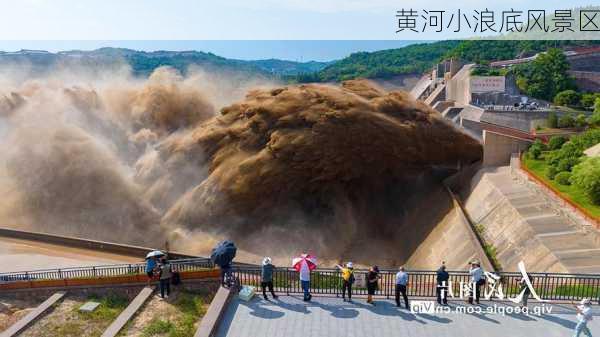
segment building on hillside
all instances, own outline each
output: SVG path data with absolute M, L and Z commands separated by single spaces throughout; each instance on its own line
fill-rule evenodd
M 600 46 L 593 46 L 591 47 L 582 47 L 565 49 L 564 53 L 570 65 L 570 69 L 569 73 L 574 77 L 576 85 L 583 91 L 597 92 L 600 91 Z M 507 68 L 516 65 L 530 62 L 536 59 L 539 55 L 539 53 L 534 56 L 516 59 L 491 62 L 490 66 L 494 68 Z

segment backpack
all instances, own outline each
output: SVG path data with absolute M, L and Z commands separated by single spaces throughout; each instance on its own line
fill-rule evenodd
M 353 270 L 352 270 L 348 268 L 344 268 L 343 270 L 342 268 L 342 278 L 350 283 L 353 283 L 355 279 L 354 276 Z
M 171 283 L 174 285 L 179 285 L 181 283 L 181 279 L 180 274 L 179 272 L 173 272 L 172 275 L 171 279 Z

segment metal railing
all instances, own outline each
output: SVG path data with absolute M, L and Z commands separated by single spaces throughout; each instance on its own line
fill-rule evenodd
M 585 298 L 599 299 L 600 293 L 600 275 L 590 274 L 528 273 L 532 277 L 535 291 L 545 300 L 570 301 Z M 143 274 L 145 270 L 145 263 L 109 265 L 41 270 L 18 272 L 0 273 L 0 282 L 32 281 L 39 280 L 55 280 L 110 277 Z M 338 269 L 319 268 L 311 273 L 311 293 L 341 296 L 342 276 Z M 408 295 L 414 297 L 436 297 L 436 271 L 416 271 L 409 271 Z M 302 292 L 298 272 L 291 268 L 276 268 L 273 274 L 274 287 L 279 293 L 293 294 Z M 242 285 L 261 286 L 261 267 L 257 265 L 234 263 L 232 271 Z M 180 272 L 204 270 L 215 267 L 209 258 L 170 260 L 174 270 Z M 391 298 L 395 295 L 395 278 L 396 270 L 381 269 L 376 296 Z M 499 272 L 503 293 L 508 297 L 515 297 L 521 290 L 520 282 L 521 274 L 512 272 Z M 456 298 L 460 297 L 462 287 L 465 294 L 465 287 L 470 281 L 470 275 L 465 271 L 450 271 L 449 288 Z M 367 295 L 367 290 L 361 280 L 366 279 L 367 270 L 354 270 L 357 281 L 353 287 L 353 295 Z
M 30 281 L 37 280 L 59 280 L 84 278 L 124 276 L 130 275 L 143 274 L 145 271 L 146 264 L 143 262 L 140 263 L 126 264 L 106 265 L 83 267 L 37 270 L 33 271 L 16 272 L 0 273 L 0 282 Z M 182 272 L 189 271 L 195 271 L 214 267 L 209 258 L 194 258 L 192 259 L 184 259 L 170 260 L 173 270 Z
M 528 273 L 533 279 L 533 286 L 537 294 L 544 300 L 563 301 L 579 300 L 583 298 L 599 299 L 600 293 L 600 275 L 580 274 Z M 342 291 L 342 276 L 338 269 L 317 269 L 311 273 L 311 293 L 340 296 Z M 437 284 L 435 271 L 408 271 L 409 275 L 408 295 L 414 297 L 436 297 Z M 274 272 L 273 277 L 274 287 L 276 291 L 287 294 L 302 293 L 298 272 L 289 268 L 277 268 Z M 505 298 L 515 298 L 521 291 L 520 279 L 521 273 L 501 272 L 495 274 L 500 276 L 500 282 Z M 381 270 L 376 296 L 390 298 L 395 297 L 395 278 L 396 270 Z M 261 267 L 237 267 L 232 271 L 242 285 L 249 285 L 260 287 L 261 275 Z M 470 284 L 470 277 L 467 271 L 451 271 L 448 284 L 452 293 L 456 299 L 460 298 L 462 286 L 463 294 L 467 294 L 466 286 Z M 353 295 L 367 295 L 367 289 L 358 280 L 353 287 Z M 355 270 L 354 274 L 357 279 L 366 279 L 367 270 Z M 482 298 L 484 291 L 485 285 L 482 289 Z M 498 298 L 496 291 L 494 298 Z

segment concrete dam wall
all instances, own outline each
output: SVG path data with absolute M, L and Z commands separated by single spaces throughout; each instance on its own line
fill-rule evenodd
M 529 272 L 568 272 L 581 273 L 598 272 L 600 268 L 600 244 L 597 234 L 584 228 L 561 212 L 559 207 L 555 205 L 545 195 L 529 182 L 519 179 L 517 175 L 511 173 L 511 167 L 482 168 L 473 178 L 465 205 L 465 209 L 475 224 L 482 228 L 484 241 L 496 248 L 496 256 L 504 271 L 516 271 L 518 262 L 523 260 Z

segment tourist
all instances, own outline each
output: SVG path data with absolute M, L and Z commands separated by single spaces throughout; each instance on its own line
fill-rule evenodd
M 480 265 L 479 261 L 473 261 L 470 268 L 469 273 L 471 277 L 471 287 L 472 287 L 468 302 L 473 305 L 473 296 L 475 299 L 476 304 L 480 304 L 480 296 L 481 288 L 485 283 L 485 279 L 484 272 Z
M 221 282 L 222 286 L 226 287 L 230 287 L 234 285 L 232 283 L 233 282 L 232 271 L 232 264 L 230 261 L 229 263 L 222 265 L 219 266 L 221 270 Z
M 146 264 L 145 271 L 148 277 L 147 283 L 148 287 L 154 276 L 155 270 L 157 266 L 156 258 L 154 257 L 148 257 L 147 260 Z
M 587 328 L 587 323 L 593 319 L 591 307 L 591 301 L 588 299 L 582 299 L 579 306 L 575 306 L 577 314 L 578 323 L 577 323 L 573 337 L 579 337 L 582 332 L 588 337 L 592 337 L 592 335 L 588 327 Z
M 527 306 L 528 299 L 531 293 L 531 290 L 527 284 L 525 277 L 522 277 L 519 282 L 520 284 L 520 293 L 522 293 L 521 306 L 521 308 L 526 308 Z M 533 278 L 528 274 L 526 274 L 531 284 L 533 285 Z
M 336 265 L 337 268 L 341 270 L 343 282 L 342 287 L 342 293 L 343 301 L 346 301 L 345 295 L 347 290 L 348 294 L 348 301 L 352 303 L 352 286 L 355 280 L 353 266 L 353 262 L 348 262 L 345 267 L 339 266 L 341 265 Z
M 373 305 L 375 305 L 372 298 L 378 288 L 379 273 L 379 269 L 378 266 L 374 266 L 369 269 L 369 271 L 367 275 L 367 286 L 368 294 L 367 303 L 369 303 Z
M 400 307 L 400 293 L 402 295 L 406 309 L 409 309 L 409 306 L 407 294 L 407 289 L 409 276 L 404 267 L 399 267 L 399 271 L 396 275 L 395 286 L 395 299 L 397 307 Z
M 274 292 L 273 279 L 273 272 L 275 268 L 270 257 L 265 257 L 262 262 L 261 281 L 261 286 L 264 299 L 268 300 L 266 292 L 267 287 L 275 300 L 278 298 Z
M 167 259 L 163 257 L 160 262 L 159 269 L 159 280 L 160 286 L 161 298 L 168 298 L 170 293 L 170 283 L 172 274 L 172 270 L 171 265 Z
M 311 300 L 312 299 L 312 295 L 310 293 L 310 275 L 311 271 L 307 261 L 304 259 L 301 263 L 300 267 L 299 276 L 304 297 L 303 300 L 307 302 Z M 302 254 L 305 255 L 307 254 Z
M 437 271 L 436 280 L 437 286 L 436 290 L 437 298 L 437 303 L 441 305 L 447 305 L 448 290 L 449 282 L 449 274 L 446 270 L 445 262 L 441 266 Z

